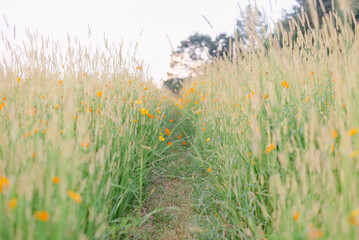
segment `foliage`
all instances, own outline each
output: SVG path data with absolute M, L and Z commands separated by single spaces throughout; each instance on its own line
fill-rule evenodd
M 227 35 L 225 32 L 218 35 L 213 39 L 207 35 L 196 33 L 189 36 L 185 41 L 181 41 L 180 45 L 175 53 L 189 54 L 190 58 L 195 61 L 201 61 L 205 62 L 215 57 L 232 56 L 231 48 L 236 39 L 241 40 L 246 44 L 254 44 L 254 38 L 263 38 L 266 36 L 268 27 L 263 14 L 256 8 L 249 5 L 245 10 L 241 12 L 241 18 L 237 20 L 234 35 Z
M 332 0 L 317 0 L 313 1 L 301 0 L 296 0 L 297 5 L 293 7 L 291 11 L 286 13 L 281 23 L 288 32 L 290 29 L 290 23 L 291 19 L 295 19 L 298 23 L 300 18 L 302 18 L 300 21 L 302 22 L 301 27 L 302 34 L 310 28 L 321 28 L 325 21 L 331 21 L 335 20 L 331 14 L 338 14 L 343 21 L 345 15 L 351 19 L 351 11 L 353 14 L 353 18 L 357 21 L 359 21 L 359 0 L 354 0 L 348 1 L 345 5 L 344 1 Z M 303 13 L 307 15 L 304 20 Z M 302 23 L 305 22 L 305 24 Z

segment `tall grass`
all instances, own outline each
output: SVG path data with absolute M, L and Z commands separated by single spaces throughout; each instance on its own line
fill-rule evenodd
M 153 162 L 165 154 L 169 146 L 158 139 L 160 128 L 164 126 L 165 105 L 159 91 L 148 81 L 144 81 L 142 69 L 134 60 L 127 60 L 123 57 L 121 45 L 110 45 L 106 39 L 103 48 L 90 49 L 69 38 L 69 45 L 65 46 L 34 34 L 29 34 L 29 39 L 22 45 L 17 45 L 3 38 L 4 50 L 0 67 L 0 239 L 96 239 L 112 237 L 118 239 L 136 223 L 140 205 L 146 196 L 143 193 L 147 185 L 147 178 Z
M 194 159 L 206 174 L 204 180 L 199 187 L 203 197 L 202 210 L 209 214 L 210 225 L 214 225 L 212 238 L 247 239 L 251 238 L 290 239 L 324 238 L 329 239 L 355 239 L 359 234 L 359 194 L 358 190 L 359 180 L 359 132 L 358 90 L 359 86 L 359 38 L 357 26 L 353 32 L 353 27 L 332 15 L 324 20 L 324 26 L 301 33 L 300 27 L 307 22 L 292 22 L 292 29 L 289 33 L 282 30 L 280 39 L 278 35 L 271 36 L 265 43 L 258 38 L 250 50 L 235 44 L 237 58 L 216 60 L 203 69 L 203 73 L 186 86 L 178 103 L 182 111 L 182 118 L 192 130 L 191 145 Z M 296 41 L 291 40 L 295 30 L 297 35 Z
M 83 47 L 80 43 L 70 40 L 67 49 L 58 43 L 30 34 L 28 41 L 21 46 L 4 39 L 5 57 L 0 64 L 0 239 L 57 239 L 120 238 L 132 230 L 140 220 L 141 204 L 146 198 L 147 180 L 155 161 L 176 156 L 181 149 L 192 157 L 204 174 L 198 178 L 196 170 L 193 175 L 200 209 L 208 216 L 206 238 L 253 239 L 265 238 L 276 239 L 354 239 L 359 233 L 359 194 L 357 188 L 359 181 L 359 113 L 357 105 L 359 101 L 359 44 L 357 26 L 343 22 L 333 14 L 324 19 L 324 26 L 303 33 L 299 30 L 306 20 L 291 23 L 291 32 L 281 31 L 281 36 L 272 36 L 264 42 L 254 34 L 250 50 L 236 43 L 234 58 L 219 59 L 206 66 L 200 75 L 187 85 L 178 97 L 169 100 L 144 79 L 142 69 L 134 60 L 129 62 L 123 58 L 121 46 L 109 45 L 106 40 L 102 50 Z M 296 32 L 296 40 L 291 39 Z

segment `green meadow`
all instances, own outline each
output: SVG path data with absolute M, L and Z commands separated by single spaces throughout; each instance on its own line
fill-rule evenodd
M 332 14 L 335 21 L 326 20 L 321 28 L 311 28 L 305 32 L 300 31 L 301 22 L 291 22 L 291 31 L 272 35 L 265 40 L 253 37 L 253 44 L 246 48 L 237 38 L 232 47 L 235 56 L 216 59 L 200 68 L 196 77 L 186 80 L 182 90 L 176 93 L 156 87 L 152 82 L 145 79 L 143 67 L 135 61 L 125 60 L 121 46 L 111 45 L 91 51 L 76 43 L 65 50 L 56 42 L 46 41 L 32 34 L 25 48 L 8 42 L 8 61 L 0 63 L 0 239 L 321 239 L 355 239 L 359 234 L 359 42 L 358 29 L 356 23 L 349 24 Z

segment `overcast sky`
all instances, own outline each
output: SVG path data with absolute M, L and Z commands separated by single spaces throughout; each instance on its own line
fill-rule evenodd
M 191 34 L 198 32 L 214 36 L 222 32 L 233 33 L 235 23 L 240 13 L 238 5 L 244 8 L 248 4 L 249 0 L 60 0 L 0 0 L 0 12 L 5 15 L 10 26 L 8 29 L 2 16 L 0 20 L 0 30 L 7 36 L 13 36 L 13 26 L 16 25 L 16 37 L 22 39 L 25 35 L 25 28 L 35 31 L 37 30 L 41 34 L 57 40 L 65 40 L 67 32 L 72 36 L 77 36 L 81 41 L 88 42 L 88 25 L 91 30 L 91 37 L 90 42 L 93 44 L 102 42 L 104 34 L 112 42 L 119 42 L 123 40 L 127 47 L 130 42 L 139 42 L 138 56 L 144 60 L 149 69 L 150 74 L 157 80 L 166 77 L 166 73 L 169 69 L 169 63 L 171 48 L 166 36 L 168 35 L 174 47 L 178 46 L 181 40 L 186 39 Z M 257 0 L 256 3 L 259 9 L 264 9 L 269 17 L 276 21 L 281 17 L 283 9 L 290 9 L 296 1 L 292 0 L 272 0 L 271 9 L 269 0 Z M 203 18 L 202 14 L 213 24 L 213 30 Z M 3 47 L 0 41 L 0 49 Z M 253 5 L 255 1 L 250 1 Z

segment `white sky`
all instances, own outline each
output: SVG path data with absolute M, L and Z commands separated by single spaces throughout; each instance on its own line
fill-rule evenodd
M 138 56 L 149 66 L 149 72 L 155 79 L 166 78 L 166 73 L 169 69 L 169 63 L 171 48 L 165 34 L 168 35 L 174 47 L 178 46 L 181 40 L 185 39 L 190 35 L 197 32 L 214 36 L 220 33 L 225 32 L 229 34 L 233 33 L 236 20 L 240 14 L 238 3 L 243 10 L 249 1 L 245 0 L 110 0 L 0 0 L 0 13 L 5 15 L 10 27 L 7 28 L 4 19 L 0 15 L 0 29 L 6 36 L 13 36 L 13 26 L 16 25 L 16 39 L 25 37 L 25 28 L 29 28 L 31 32 L 38 32 L 53 39 L 65 40 L 67 32 L 72 36 L 76 36 L 82 41 L 93 44 L 102 43 L 104 33 L 110 42 L 119 42 L 123 40 L 126 47 L 131 43 L 139 42 Z M 259 9 L 265 9 L 269 17 L 275 20 L 281 17 L 283 8 L 288 10 L 296 2 L 292 0 L 272 0 L 272 10 L 268 0 L 257 0 L 256 3 Z M 202 14 L 213 24 L 213 30 L 203 18 Z M 91 39 L 88 38 L 88 24 L 91 30 Z M 0 51 L 3 46 L 0 41 Z M 254 4 L 253 0 L 249 2 Z

